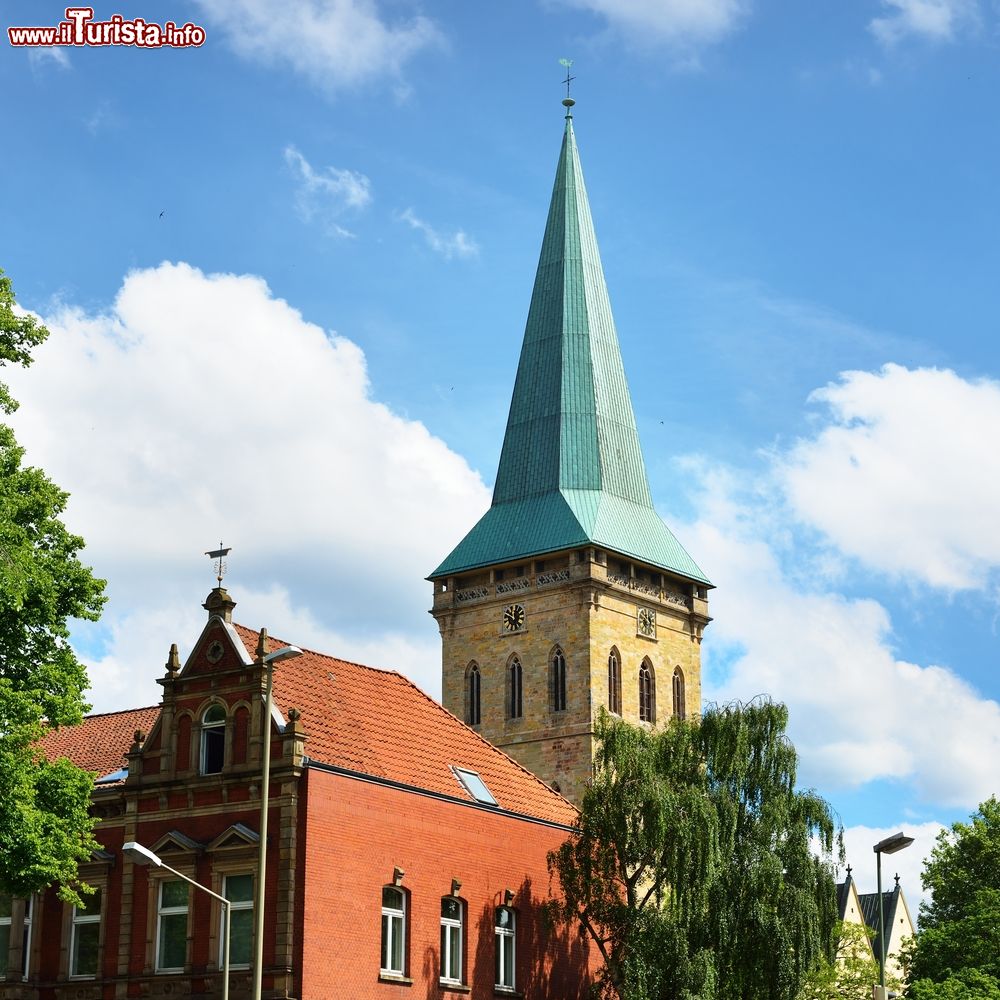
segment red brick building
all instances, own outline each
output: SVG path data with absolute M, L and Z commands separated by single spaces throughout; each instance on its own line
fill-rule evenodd
M 575 817 L 574 807 L 397 673 L 377 670 L 308 651 L 275 667 L 273 716 L 264 726 L 265 646 L 282 646 L 232 622 L 233 601 L 218 587 L 205 604 L 210 619 L 183 667 L 172 647 L 159 706 L 90 717 L 80 727 L 51 733 L 44 750 L 99 773 L 93 799 L 102 850 L 82 872 L 98 892 L 85 911 L 61 903 L 53 892 L 0 909 L 0 945 L 7 963 L 0 998 L 79 999 L 221 995 L 221 916 L 219 903 L 161 869 L 135 866 L 121 854 L 122 843 L 134 840 L 156 852 L 164 862 L 232 900 L 231 996 L 250 996 L 254 889 L 257 867 L 262 747 L 266 733 L 272 744 L 263 946 L 263 997 L 327 998 L 584 997 L 592 955 L 578 934 L 547 928 L 541 912 L 550 890 L 545 854 L 565 840 Z

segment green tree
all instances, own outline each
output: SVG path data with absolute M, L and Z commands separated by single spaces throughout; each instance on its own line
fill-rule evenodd
M 795 790 L 797 755 L 786 734 L 787 710 L 783 705 L 762 701 L 710 709 L 696 722 L 675 721 L 652 732 L 603 714 L 598 722 L 594 780 L 585 794 L 577 830 L 548 860 L 563 893 L 551 905 L 556 918 L 577 923 L 596 945 L 604 961 L 598 984 L 603 997 L 626 1000 L 791 1000 L 796 997 L 808 971 L 832 954 L 836 907 L 832 860 L 836 829 L 828 805 L 814 793 Z M 814 856 L 812 843 L 820 843 L 824 858 Z
M 837 922 L 834 933 L 836 947 L 832 959 L 825 956 L 808 974 L 799 993 L 799 1000 L 871 1000 L 872 986 L 879 981 L 879 969 L 871 948 L 872 930 L 861 923 Z M 892 989 L 897 989 L 901 984 L 888 976 L 887 985 Z
M 966 968 L 950 975 L 941 982 L 935 982 L 929 979 L 921 979 L 913 982 L 908 989 L 906 996 L 912 1000 L 1000 1000 L 1000 982 L 995 978 L 975 969 Z
M 70 648 L 68 623 L 71 618 L 98 619 L 105 584 L 77 559 L 84 541 L 68 531 L 60 519 L 68 497 L 38 469 L 22 465 L 23 454 L 10 427 L 0 423 L 0 890 L 21 897 L 50 884 L 59 884 L 61 893 L 73 899 L 78 864 L 96 844 L 88 811 L 93 777 L 63 760 L 48 763 L 35 746 L 46 726 L 63 726 L 79 722 L 85 709 L 86 672 Z M 30 351 L 47 337 L 49 332 L 32 317 L 17 315 L 11 281 L 0 269 L 0 364 L 31 364 Z M 18 407 L 4 383 L 0 383 L 0 411 L 9 414 Z
M 957 822 L 939 834 L 934 848 L 924 867 L 922 883 L 931 894 L 930 901 L 921 905 L 919 931 L 909 949 L 907 958 L 912 985 L 908 993 L 911 997 L 966 996 L 955 990 L 966 990 L 969 996 L 977 996 L 992 983 L 992 989 L 1000 985 L 1000 803 L 995 796 L 981 804 L 968 823 Z M 935 989 L 952 991 L 934 993 Z

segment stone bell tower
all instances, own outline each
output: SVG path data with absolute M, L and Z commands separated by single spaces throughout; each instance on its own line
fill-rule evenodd
M 567 97 L 565 128 L 491 507 L 429 578 L 434 584 L 433 611 L 443 639 L 443 705 L 578 805 L 591 772 L 594 721 L 602 707 L 632 722 L 651 725 L 701 711 L 700 644 L 708 616 L 707 593 L 711 584 L 654 510 L 573 130 L 572 100 Z

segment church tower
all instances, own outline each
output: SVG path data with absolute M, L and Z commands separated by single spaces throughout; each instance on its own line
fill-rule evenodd
M 632 722 L 652 725 L 701 711 L 700 642 L 708 621 L 707 592 L 711 584 L 654 510 L 574 136 L 571 99 L 567 98 L 566 126 L 529 311 L 491 508 L 429 578 L 434 584 L 433 610 L 443 640 L 443 705 L 578 805 L 591 772 L 594 723 L 602 707 Z

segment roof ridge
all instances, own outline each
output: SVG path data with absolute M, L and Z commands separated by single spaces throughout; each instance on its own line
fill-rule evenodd
M 398 676 L 407 679 L 401 672 L 393 668 L 379 667 L 361 663 L 339 657 L 304 646 L 297 646 L 302 652 L 325 659 L 381 674 Z M 259 636 L 259 630 L 233 622 L 234 627 L 250 633 L 255 636 Z M 268 639 L 283 647 L 294 645 L 290 642 L 269 634 Z
M 155 709 L 159 711 L 162 707 L 162 702 L 157 704 L 148 706 L 139 706 L 134 708 L 114 710 L 105 712 L 91 713 L 83 716 L 83 720 L 95 719 L 115 715 L 122 715 L 151 710 Z M 66 727 L 57 727 L 60 728 L 68 728 Z

